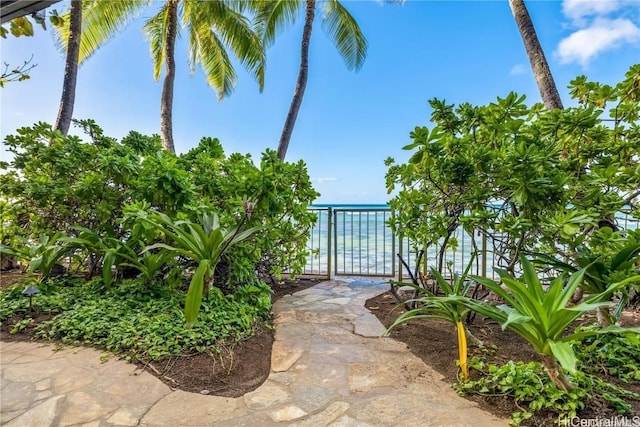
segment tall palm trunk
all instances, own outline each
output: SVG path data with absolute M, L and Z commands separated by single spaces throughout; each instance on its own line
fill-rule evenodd
M 301 54 L 301 60 L 298 77 L 292 101 L 290 107 L 283 129 L 279 143 L 277 153 L 279 159 L 284 161 L 293 130 L 305 91 L 308 77 L 308 61 L 310 40 L 315 12 L 315 0 L 306 0 L 306 13 L 302 39 Z
M 542 48 L 534 28 L 533 23 L 523 0 L 509 0 L 509 3 L 524 44 L 544 104 L 547 109 L 562 109 L 563 107 L 560 97 Z
M 64 74 L 63 87 L 58 115 L 56 121 L 55 128 L 59 130 L 65 135 L 67 135 L 73 114 L 77 78 L 82 22 L 82 0 L 72 0 L 71 3 L 69 23 L 70 27 Z
M 175 75 L 175 44 L 177 33 L 177 16 L 178 0 L 168 0 L 167 5 L 167 37 L 164 54 L 166 71 L 164 80 L 161 101 L 161 129 L 162 143 L 164 148 L 171 153 L 175 153 L 172 128 L 172 114 L 173 94 Z

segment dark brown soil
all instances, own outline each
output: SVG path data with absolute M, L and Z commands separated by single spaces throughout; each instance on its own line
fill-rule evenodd
M 16 281 L 21 278 L 25 276 L 21 269 L 15 269 L 11 270 L 0 270 L 0 289 L 3 289 L 12 284 L 16 282 Z
M 254 390 L 266 380 L 270 371 L 273 330 L 263 327 L 247 339 L 225 349 L 220 353 L 185 354 L 150 363 L 135 362 L 173 388 L 191 392 L 229 397 L 237 397 Z M 15 334 L 10 333 L 14 323 L 10 320 L 0 325 L 0 341 L 29 341 L 33 339 L 34 328 L 38 323 L 50 319 L 52 315 L 34 315 L 32 324 Z M 320 281 L 313 279 L 298 279 L 293 281 L 288 280 L 280 284 L 273 285 L 272 301 L 274 302 L 283 296 L 311 287 Z M 10 272 L 0 272 L 0 289 L 5 287 L 24 276 L 18 269 Z
M 413 353 L 444 376 L 445 381 L 452 384 L 458 382 L 459 369 L 456 365 L 458 355 L 456 330 L 452 324 L 437 319 L 418 319 L 396 327 L 391 333 L 391 337 L 407 344 Z M 469 328 L 472 334 L 483 342 L 485 350 L 474 347 L 469 347 L 469 357 L 480 356 L 485 362 L 498 365 L 504 364 L 510 360 L 526 362 L 539 359 L 528 343 L 516 334 L 508 330 L 502 331 L 501 327 L 496 323 L 477 316 Z M 366 301 L 365 305 L 388 328 L 404 310 L 403 306 L 398 304 L 391 293 L 386 292 Z M 467 399 L 477 402 L 482 408 L 500 417 L 509 418 L 521 409 L 514 403 L 513 399 L 505 396 L 494 396 L 466 395 Z M 579 414 L 581 418 L 607 418 L 615 416 L 615 412 L 607 407 L 598 398 L 587 404 L 585 410 Z M 550 413 L 537 413 L 533 418 L 525 422 L 525 425 L 538 426 L 557 425 L 557 417 Z M 638 325 L 637 317 L 630 313 L 624 320 L 624 326 Z M 640 385 L 625 384 L 624 387 L 636 392 L 640 392 Z M 635 413 L 640 414 L 640 401 L 631 401 Z M 602 378 L 608 381 L 620 384 L 616 378 Z M 471 372 L 471 379 L 478 379 Z M 496 348 L 497 351 L 486 350 Z

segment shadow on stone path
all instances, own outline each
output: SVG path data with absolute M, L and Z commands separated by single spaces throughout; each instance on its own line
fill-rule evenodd
M 460 397 L 443 381 L 441 376 L 412 354 L 405 345 L 390 338 L 380 338 L 385 329 L 364 306 L 364 301 L 386 289 L 386 285 L 364 279 L 345 279 L 341 281 L 328 281 L 281 299 L 274 304 L 276 336 L 272 353 L 272 371 L 265 383 L 256 390 L 239 398 L 208 396 L 172 390 L 158 379 L 123 361 L 112 360 L 102 363 L 98 350 L 69 348 L 53 352 L 53 346 L 34 343 L 0 343 L 1 392 L 0 397 L 0 423 L 9 427 L 79 426 L 92 427 L 117 426 L 295 426 L 408 426 L 479 427 L 506 426 L 507 422 L 480 410 L 475 404 Z

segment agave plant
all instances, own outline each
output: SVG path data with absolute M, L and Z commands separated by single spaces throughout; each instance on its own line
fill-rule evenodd
M 608 299 L 611 294 L 627 286 L 631 281 L 640 279 L 640 276 L 631 277 L 617 283 L 610 284 L 604 292 L 588 296 L 582 303 L 570 307 L 568 304 L 574 292 L 583 280 L 586 270 L 584 268 L 574 273 L 566 280 L 565 276 L 557 277 L 545 290 L 531 262 L 521 255 L 520 260 L 523 270 L 523 281 L 516 279 L 503 270 L 497 269 L 502 284 L 483 277 L 473 277 L 479 282 L 502 298 L 506 304 L 497 306 L 471 299 L 465 299 L 465 306 L 501 324 L 503 329 L 509 328 L 530 343 L 538 354 L 550 379 L 561 389 L 568 390 L 575 388 L 564 374 L 563 369 L 570 373 L 575 373 L 577 358 L 571 345 L 571 341 L 598 334 L 635 332 L 640 334 L 640 328 L 631 328 L 627 329 L 612 325 L 605 328 L 566 334 L 570 326 L 586 312 L 613 305 Z
M 196 269 L 189 286 L 186 298 L 184 313 L 187 325 L 193 325 L 197 318 L 201 305 L 203 294 L 207 294 L 218 262 L 225 251 L 235 244 L 249 238 L 259 227 L 241 230 L 242 225 L 227 229 L 222 228 L 217 214 L 209 212 L 202 215 L 199 223 L 186 220 L 175 221 L 163 213 L 155 213 L 145 216 L 147 220 L 166 236 L 172 240 L 173 245 L 165 243 L 158 243 L 145 247 L 144 252 L 159 248 L 178 254 L 194 261 L 197 265 Z

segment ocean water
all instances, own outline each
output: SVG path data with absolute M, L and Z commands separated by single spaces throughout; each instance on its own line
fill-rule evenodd
M 399 261 L 398 254 L 407 262 L 412 271 L 415 269 L 416 253 L 407 240 L 400 241 L 392 232 L 385 222 L 391 217 L 388 205 L 315 205 L 310 208 L 318 215 L 318 221 L 312 230 L 308 245 L 309 253 L 304 274 L 325 276 L 329 275 L 399 277 L 399 271 L 405 279 L 409 277 L 405 268 Z M 473 238 L 460 227 L 454 234 L 458 242 L 457 250 L 446 250 L 444 261 L 449 273 L 462 273 L 468 264 L 474 251 Z M 472 265 L 471 273 L 496 278 L 492 242 L 487 242 L 486 254 L 481 253 Z M 639 221 L 621 213 L 618 218 L 618 224 L 621 228 L 634 229 L 639 227 Z M 436 267 L 437 261 L 438 245 L 429 247 L 425 255 L 427 268 Z M 482 250 L 482 237 L 474 236 L 478 250 Z

